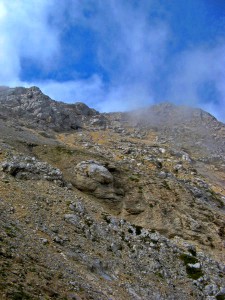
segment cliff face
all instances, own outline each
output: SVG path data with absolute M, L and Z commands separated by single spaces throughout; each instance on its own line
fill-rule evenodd
M 225 211 L 225 126 L 203 110 L 175 106 L 167 103 L 128 113 L 101 114 L 81 103 L 71 105 L 53 101 L 36 87 L 28 88 L 14 88 L 0 87 L 0 94 L 0 284 L 1 299 L 225 299 L 224 285 Z

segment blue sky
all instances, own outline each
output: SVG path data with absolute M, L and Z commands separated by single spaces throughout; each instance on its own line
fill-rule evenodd
M 0 85 L 19 86 L 26 86 L 37 85 L 47 94 L 54 99 L 69 102 L 81 101 L 101 111 L 114 111 L 127 110 L 166 101 L 200 107 L 210 112 L 220 120 L 225 121 L 225 1 L 221 0 L 85 0 L 65 0 L 61 1 L 53 0 L 0 0 Z

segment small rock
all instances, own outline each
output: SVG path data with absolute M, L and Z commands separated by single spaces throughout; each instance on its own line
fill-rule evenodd
M 197 263 L 193 264 L 189 264 L 187 265 L 191 268 L 197 269 L 200 269 L 201 267 L 200 263 Z
M 41 238 L 41 240 L 44 245 L 47 244 L 48 244 L 48 240 L 45 238 Z
M 213 296 L 217 294 L 218 292 L 218 287 L 214 284 L 210 284 L 206 285 L 204 290 L 205 294 L 209 296 Z
M 53 239 L 53 241 L 61 245 L 62 245 L 64 241 L 58 236 L 55 236 Z
M 174 166 L 173 169 L 176 173 L 177 172 L 183 169 L 183 166 L 180 164 L 178 164 Z
M 216 299 L 225 299 L 225 287 L 221 288 L 220 290 L 216 295 Z
M 160 177 L 158 178 L 165 179 L 166 179 L 167 175 L 166 172 L 161 171 L 158 176 Z

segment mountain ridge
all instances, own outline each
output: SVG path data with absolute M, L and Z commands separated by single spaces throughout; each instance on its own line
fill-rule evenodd
M 1 234 L 0 239 L 0 294 L 3 299 L 170 299 L 222 299 L 225 295 L 224 287 L 225 207 L 225 152 L 224 147 L 225 125 L 209 114 L 199 109 L 180 107 L 167 103 L 128 113 L 100 113 L 81 103 L 69 104 L 54 101 L 40 91 L 38 87 L 8 89 L 0 88 L 0 215 Z

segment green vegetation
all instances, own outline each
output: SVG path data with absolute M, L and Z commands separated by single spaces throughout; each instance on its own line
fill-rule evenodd
M 183 261 L 185 265 L 190 264 L 194 264 L 198 262 L 197 258 L 194 257 L 190 255 L 184 253 L 180 255 L 180 259 Z
M 164 277 L 160 272 L 156 272 L 155 275 L 162 279 L 164 279 Z
M 218 300 L 225 300 L 225 295 L 217 295 L 216 298 Z
M 204 274 L 201 269 L 194 268 L 188 265 L 186 267 L 186 271 L 188 275 L 188 277 L 194 280 L 196 280 L 204 275 Z
M 2 268 L 0 270 L 0 278 L 6 278 L 7 277 L 6 270 Z
M 196 250 L 191 248 L 187 250 L 194 256 L 196 256 Z
M 23 292 L 23 287 L 20 286 L 18 290 L 14 292 L 12 292 L 11 297 L 12 300 L 31 300 L 35 298 L 32 297 L 24 291 Z
M 198 259 L 197 258 L 184 253 L 180 255 L 180 258 L 184 263 L 186 267 L 186 270 L 188 277 L 194 280 L 196 280 L 204 275 L 204 274 L 200 268 L 195 268 L 189 265 L 190 264 L 194 264 L 198 263 Z

